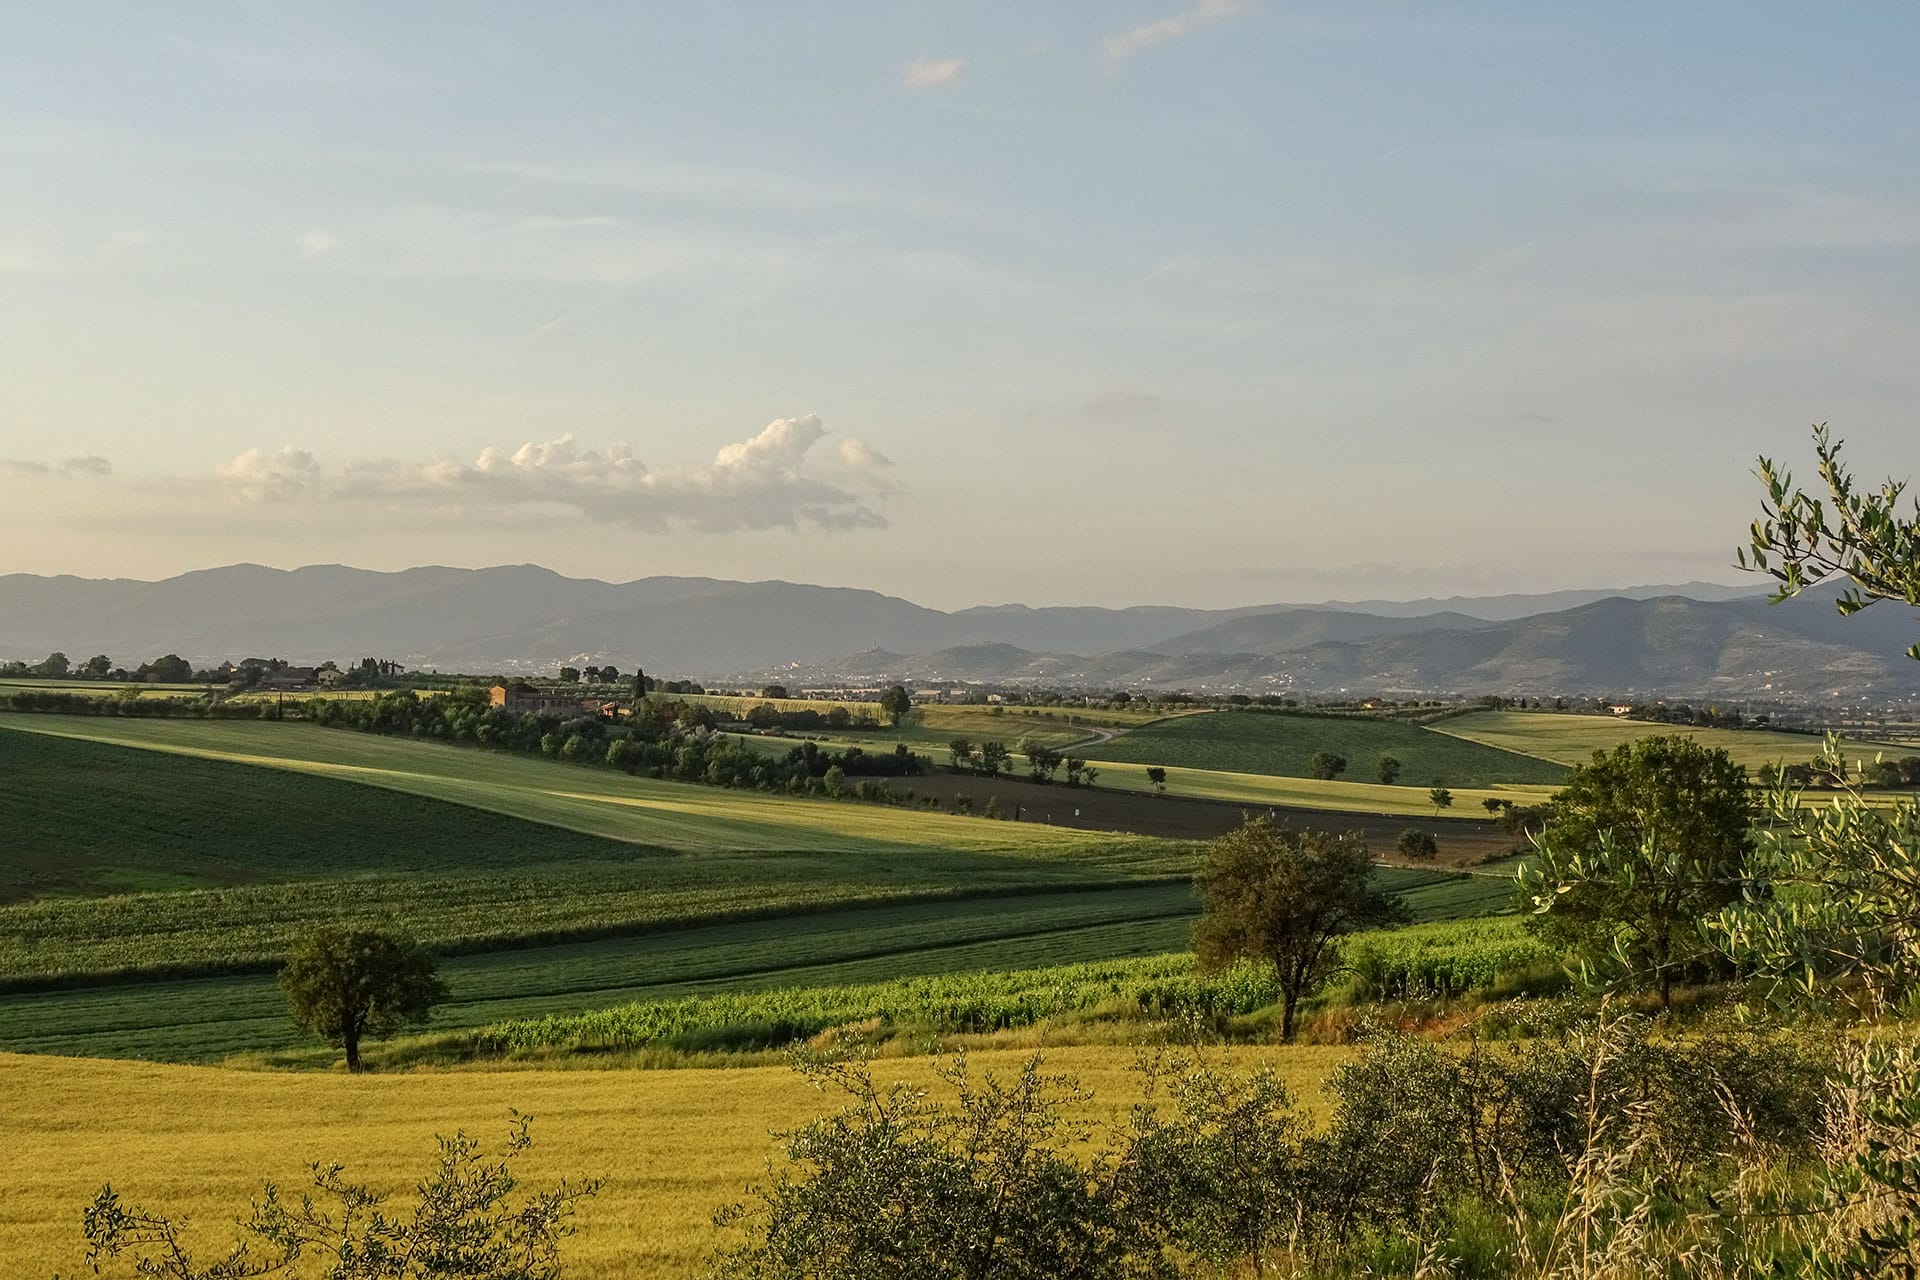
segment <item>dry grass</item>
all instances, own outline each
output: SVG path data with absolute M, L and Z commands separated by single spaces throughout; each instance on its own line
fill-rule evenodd
M 351 1078 L 341 1074 L 286 1074 L 0 1054 L 0 1090 L 7 1098 L 6 1161 L 0 1168 L 0 1254 L 6 1275 L 73 1274 L 80 1260 L 79 1210 L 107 1180 L 133 1203 L 192 1218 L 192 1238 L 221 1246 L 263 1178 L 298 1186 L 307 1158 L 339 1159 L 372 1184 L 399 1191 L 427 1166 L 434 1134 L 462 1129 L 491 1142 L 504 1134 L 509 1107 L 534 1114 L 536 1144 L 522 1169 L 531 1186 L 576 1173 L 605 1174 L 607 1189 L 584 1207 L 569 1253 L 569 1280 L 644 1280 L 691 1275 L 717 1238 L 708 1216 L 761 1174 L 778 1151 L 770 1133 L 836 1106 L 783 1067 L 661 1071 L 465 1071 Z M 1049 1065 L 1078 1077 L 1095 1092 L 1093 1111 L 1116 1119 L 1137 1096 L 1129 1047 L 1090 1046 L 1054 1050 Z M 1337 1048 L 1228 1049 L 1235 1067 L 1275 1060 L 1306 1100 L 1345 1051 Z M 878 1077 L 931 1080 L 930 1060 L 906 1059 L 878 1064 Z M 976 1053 L 977 1064 L 1016 1071 L 1022 1050 Z

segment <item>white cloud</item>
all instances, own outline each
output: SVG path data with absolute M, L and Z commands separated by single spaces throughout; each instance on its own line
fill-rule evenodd
M 508 450 L 489 446 L 470 462 L 438 458 L 418 462 L 389 459 L 353 462 L 328 475 L 308 451 L 287 447 L 275 453 L 252 449 L 220 468 L 219 475 L 235 496 L 253 503 L 302 498 L 408 509 L 471 523 L 491 517 L 521 521 L 542 516 L 553 522 L 576 518 L 656 532 L 674 528 L 713 532 L 779 528 L 829 530 L 885 527 L 885 519 L 848 485 L 884 491 L 872 474 L 888 465 L 883 454 L 852 438 L 841 441 L 835 456 L 851 475 L 841 484 L 810 473 L 808 458 L 826 432 L 814 414 L 775 420 L 751 438 L 723 446 L 705 466 L 650 469 L 626 444 L 613 444 L 603 451 L 581 448 L 570 434 Z
M 111 475 L 113 468 L 108 458 L 92 454 L 80 454 L 53 463 L 19 459 L 0 462 L 0 473 L 18 477 L 50 477 L 54 476 L 95 477 Z
M 295 245 L 298 258 L 310 260 L 325 255 L 337 247 L 337 239 L 328 232 L 316 228 L 305 232 L 296 238 Z
M 1101 44 L 1102 61 L 1109 73 L 1117 71 L 1124 62 L 1140 53 L 1220 25 L 1249 11 L 1248 0 L 1200 0 L 1193 8 L 1160 20 L 1139 25 L 1106 37 Z
M 844 437 L 839 443 L 837 453 L 842 464 L 858 472 L 873 472 L 889 467 L 891 463 L 890 459 L 866 443 L 854 437 Z
M 904 86 L 912 88 L 935 88 L 951 86 L 962 79 L 966 64 L 962 58 L 940 58 L 920 57 L 909 63 L 902 73 L 901 82 Z
M 285 499 L 316 491 L 323 480 L 320 465 L 310 452 L 289 446 L 273 453 L 257 448 L 248 450 L 217 469 L 218 476 L 234 495 L 246 501 L 263 502 L 272 499 Z

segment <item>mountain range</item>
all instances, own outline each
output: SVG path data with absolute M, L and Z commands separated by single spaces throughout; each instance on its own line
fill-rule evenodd
M 328 565 L 287 570 L 237 564 L 156 581 L 0 575 L 0 658 L 38 659 L 56 648 L 76 658 L 102 651 L 124 666 L 171 651 L 199 662 L 278 655 L 302 662 L 376 655 L 449 671 L 550 670 L 564 663 L 641 665 L 655 674 L 844 682 L 889 679 L 1324 693 L 1576 693 L 1816 700 L 1920 697 L 1920 665 L 1901 655 L 1920 633 L 1911 613 L 1890 604 L 1841 620 L 1827 591 L 1769 607 L 1762 588 L 1706 584 L 1397 602 L 1253 606 L 1231 609 L 984 606 L 948 612 L 861 589 L 658 576 L 620 584 L 569 578 L 531 564 L 479 569 L 424 567 L 388 573 Z

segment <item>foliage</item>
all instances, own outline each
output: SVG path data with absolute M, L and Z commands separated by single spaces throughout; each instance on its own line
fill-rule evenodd
M 1851 580 L 1835 601 L 1842 616 L 1853 614 L 1877 600 L 1898 600 L 1920 606 L 1920 501 L 1909 515 L 1900 509 L 1906 483 L 1886 480 L 1877 491 L 1859 487 L 1841 457 L 1843 442 L 1833 439 L 1824 423 L 1813 428 L 1814 448 L 1828 496 L 1825 500 L 1794 487 L 1792 476 L 1763 455 L 1758 462 L 1758 475 L 1767 491 L 1762 516 L 1752 524 L 1749 547 L 1740 551 L 1741 564 L 1777 579 L 1776 601 L 1792 597 L 1811 585 L 1837 575 Z M 1920 642 L 1906 652 L 1920 660 Z
M 1375 886 L 1366 849 L 1361 840 L 1312 831 L 1288 831 L 1261 817 L 1214 841 L 1199 882 L 1204 910 L 1195 932 L 1194 949 L 1204 965 L 1217 969 L 1247 958 L 1273 966 L 1283 995 L 1282 1039 L 1292 1039 L 1299 1000 L 1313 992 L 1337 963 L 1339 936 L 1370 926 L 1394 923 L 1410 918 L 1403 902 Z
M 244 1238 L 220 1258 L 203 1266 L 196 1264 L 183 1243 L 180 1225 L 165 1215 L 126 1205 L 109 1184 L 83 1214 L 88 1266 L 98 1274 L 102 1263 L 128 1256 L 135 1274 L 148 1280 L 210 1280 L 317 1275 L 307 1264 L 323 1268 L 327 1280 L 560 1280 L 560 1245 L 572 1232 L 576 1203 L 599 1192 L 601 1180 L 564 1181 L 511 1203 L 519 1184 L 510 1163 L 531 1146 L 530 1117 L 515 1113 L 504 1152 L 497 1160 L 483 1157 L 479 1143 L 462 1133 L 440 1138 L 433 1168 L 419 1183 L 411 1210 L 397 1212 L 370 1186 L 348 1181 L 340 1163 L 310 1165 L 312 1189 L 294 1201 L 269 1182 L 241 1227 Z
M 1396 852 L 1406 858 L 1432 862 L 1438 855 L 1438 843 L 1433 833 L 1413 828 L 1409 828 L 1402 831 L 1396 841 Z
M 1318 780 L 1331 781 L 1346 771 L 1347 761 L 1345 757 L 1335 752 L 1322 750 L 1317 752 L 1310 758 L 1307 775 Z
M 1429 801 L 1438 812 L 1448 808 L 1452 806 L 1454 799 L 1453 792 L 1448 788 L 1437 784 L 1429 789 L 1428 795 Z
M 1920 806 L 1904 798 L 1889 805 L 1869 805 L 1859 783 L 1846 778 L 1839 739 L 1830 737 L 1822 772 L 1839 779 L 1840 794 L 1814 804 L 1781 778 L 1767 795 L 1766 818 L 1748 892 L 1709 921 L 1709 933 L 1733 961 L 1755 972 L 1776 996 L 1811 1004 L 1852 1000 L 1873 1014 L 1901 1006 L 1920 988 Z
M 293 950 L 279 976 L 294 1024 L 344 1048 L 347 1070 L 359 1071 L 361 1039 L 386 1037 L 406 1025 L 426 1023 L 433 1007 L 449 994 L 430 955 L 411 940 L 384 932 L 323 928 Z
M 1755 815 L 1745 770 L 1723 752 L 1682 736 L 1649 737 L 1594 756 L 1553 800 L 1547 826 L 1537 840 L 1538 857 L 1519 871 L 1521 889 L 1544 936 L 1575 948 L 1582 962 L 1624 980 L 1652 980 L 1669 1007 L 1673 983 L 1712 959 L 1700 929 L 1705 918 L 1741 898 L 1753 882 L 1751 825 Z
M 1403 770 L 1402 762 L 1396 757 L 1391 755 L 1382 755 L 1379 759 L 1376 766 L 1376 775 L 1379 782 L 1384 785 L 1394 785 Z
M 1553 962 L 1556 953 L 1528 931 L 1517 917 L 1504 916 L 1402 927 L 1353 935 L 1342 945 L 1342 967 L 1356 977 L 1365 995 L 1374 999 L 1447 997 L 1494 987 L 1505 977 L 1526 973 Z
M 714 1257 L 711 1275 L 746 1280 L 868 1280 L 880 1276 L 936 1280 L 1050 1280 L 1054 1277 L 1172 1277 L 1160 1243 L 1162 1224 L 1141 1203 L 1125 1156 L 1101 1154 L 1082 1165 L 1067 1150 L 1091 1137 L 1088 1125 L 1068 1120 L 1064 1109 L 1084 1096 L 1069 1080 L 1043 1073 L 1036 1054 L 1011 1081 L 970 1072 L 963 1056 L 940 1073 L 956 1101 L 949 1107 L 904 1084 L 881 1087 L 861 1059 L 801 1058 L 799 1068 L 818 1085 L 843 1092 L 852 1100 L 845 1109 L 784 1136 L 791 1166 L 758 1190 L 754 1202 L 723 1210 L 716 1222 L 748 1231 L 746 1240 Z

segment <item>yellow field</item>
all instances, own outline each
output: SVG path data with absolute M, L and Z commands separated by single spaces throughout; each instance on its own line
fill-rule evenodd
M 1344 812 L 1432 816 L 1436 813 L 1425 787 L 1319 780 L 1233 772 L 1169 768 L 1165 794 L 1262 805 L 1302 807 Z M 1557 790 L 1551 785 L 1505 784 L 1489 788 L 1452 788 L 1453 806 L 1443 812 L 1449 816 L 1486 818 L 1483 800 L 1493 797 L 1527 805 L 1544 801 Z M 1151 791 L 1142 763 L 1098 761 L 1097 786 Z
M 0 1163 L 0 1258 L 9 1277 L 79 1273 L 81 1208 L 109 1180 L 129 1202 L 192 1218 L 191 1238 L 212 1250 L 225 1244 L 263 1178 L 297 1189 L 308 1158 L 340 1159 L 354 1176 L 387 1191 L 407 1188 L 426 1167 L 434 1134 L 462 1129 L 493 1144 L 504 1131 L 509 1107 L 535 1115 L 535 1146 L 520 1166 L 527 1187 L 572 1174 L 603 1174 L 608 1186 L 580 1212 L 580 1234 L 569 1244 L 567 1275 L 574 1280 L 641 1280 L 692 1275 L 717 1238 L 709 1214 L 763 1174 L 778 1149 L 769 1132 L 839 1106 L 782 1067 L 659 1071 L 507 1070 L 358 1077 L 254 1072 L 0 1054 L 0 1090 L 7 1096 L 6 1160 Z M 1071 1073 L 1095 1091 L 1094 1111 L 1118 1118 L 1138 1095 L 1129 1048 L 1073 1047 L 1049 1052 L 1049 1068 Z M 1337 1047 L 1231 1050 L 1234 1066 L 1277 1061 L 1302 1101 L 1313 1101 L 1317 1083 L 1345 1052 Z M 904 1059 L 879 1065 L 879 1075 L 927 1080 L 931 1063 Z M 1003 1050 L 974 1055 L 976 1064 L 1014 1072 L 1025 1054 Z
M 1622 743 L 1657 734 L 1684 734 L 1709 746 L 1726 750 L 1736 762 L 1752 770 L 1773 762 L 1803 763 L 1811 760 L 1822 748 L 1820 737 L 1755 730 L 1712 729 L 1650 723 L 1605 716 L 1516 711 L 1479 712 L 1438 721 L 1429 728 L 1483 744 L 1572 765 L 1587 764 L 1595 750 L 1609 750 Z M 1883 752 L 1891 757 L 1915 753 L 1913 748 L 1893 743 L 1848 742 L 1849 756 L 1868 762 Z

